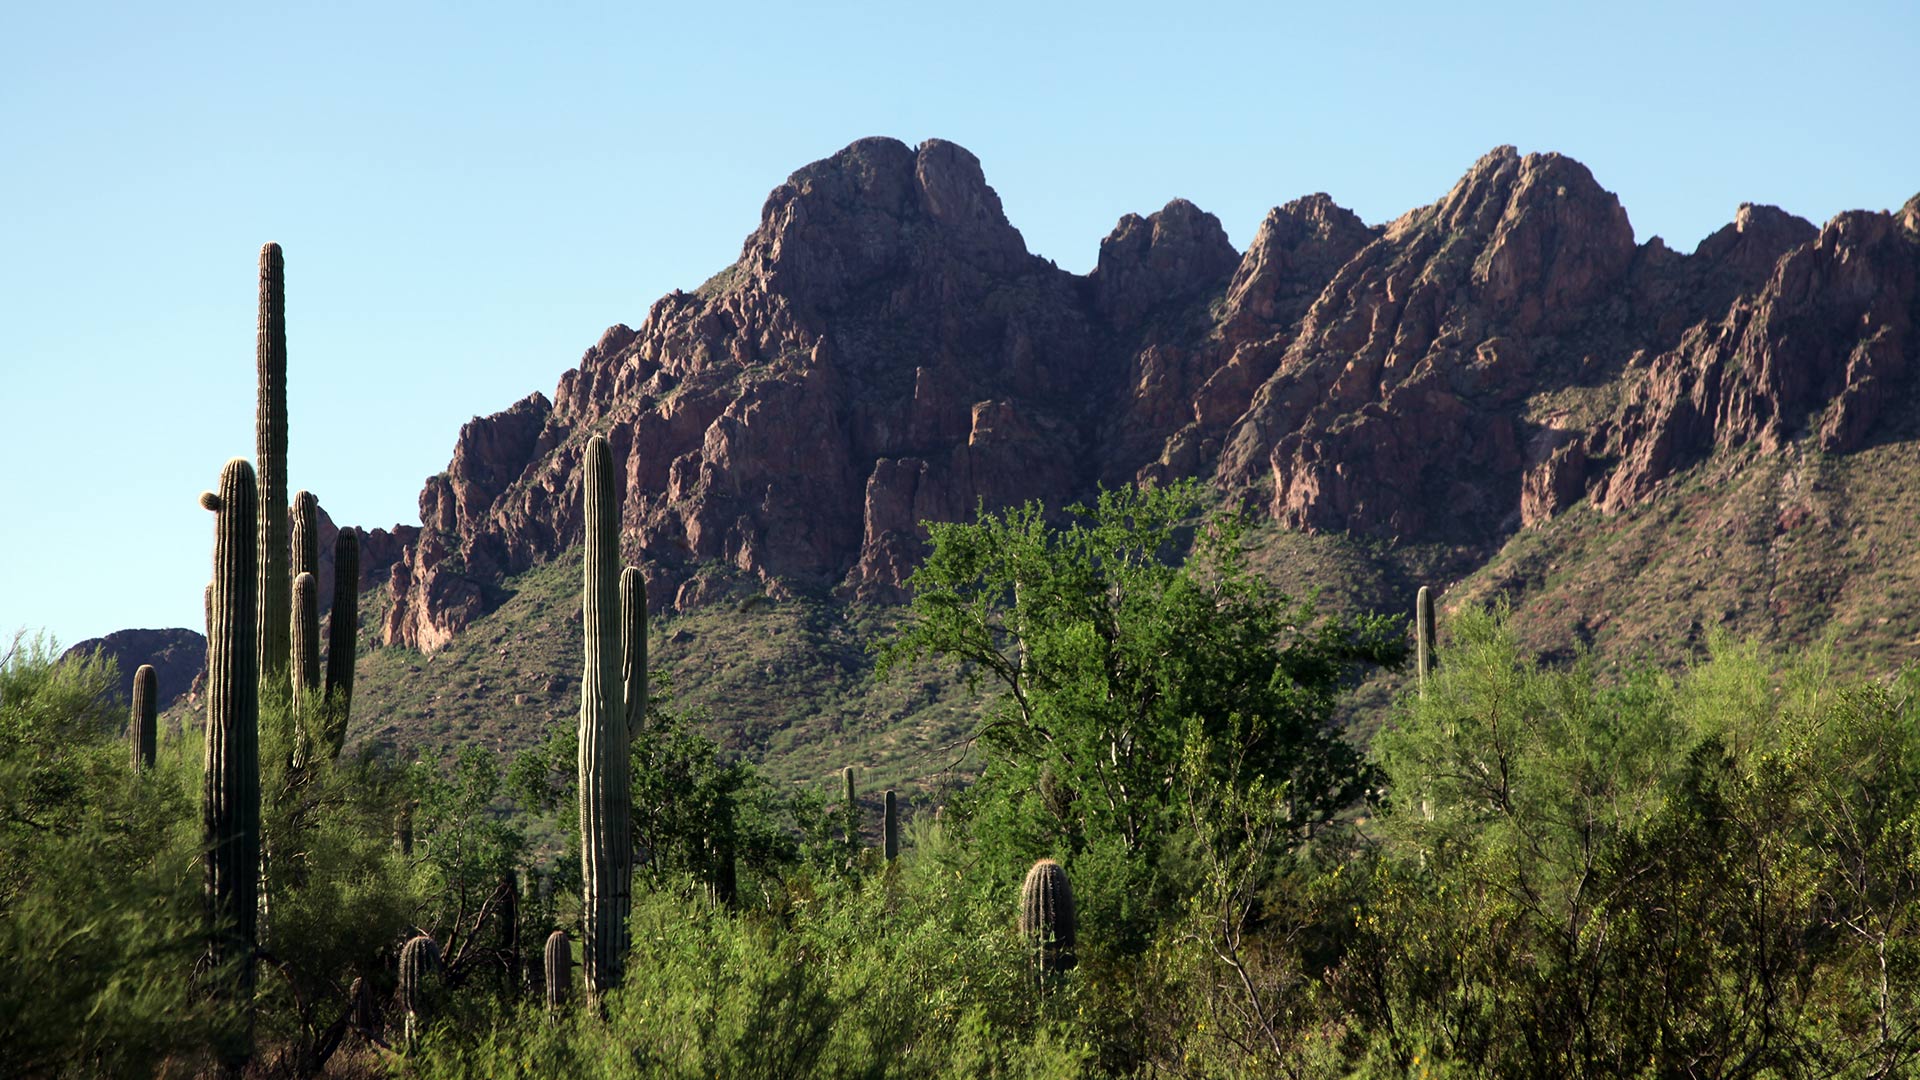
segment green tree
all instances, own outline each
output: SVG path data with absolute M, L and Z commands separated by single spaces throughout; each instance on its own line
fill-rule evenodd
M 113 664 L 85 658 L 58 659 L 49 639 L 19 636 L 0 660 L 0 1074 L 25 1077 L 52 1075 L 149 1076 L 167 1058 L 194 1060 L 212 1031 L 212 1007 L 191 989 L 193 968 L 204 948 L 199 876 L 194 865 L 197 821 L 186 792 L 191 759 L 177 738 L 163 741 L 156 769 L 135 774 L 117 737 L 126 715 L 125 703 L 114 698 Z
M 1285 786 L 1289 828 L 1306 829 L 1327 822 L 1360 793 L 1366 776 L 1360 754 L 1331 723 L 1336 700 L 1356 664 L 1399 662 L 1406 650 L 1394 620 L 1318 618 L 1311 603 L 1295 604 L 1269 587 L 1246 567 L 1244 519 L 1226 512 L 1202 513 L 1203 491 L 1190 483 L 1161 488 L 1105 490 L 1092 506 L 1074 506 L 1057 526 L 1039 503 L 979 517 L 972 523 L 929 523 L 931 554 L 908 582 L 914 593 L 907 625 L 880 649 L 880 672 L 931 657 L 946 659 L 1002 690 L 998 706 L 973 741 L 989 756 L 974 805 L 1001 798 L 1024 807 L 1026 851 L 1112 841 L 1130 855 L 1150 857 L 1177 829 L 1183 765 L 1189 741 L 1203 739 L 1211 777 Z

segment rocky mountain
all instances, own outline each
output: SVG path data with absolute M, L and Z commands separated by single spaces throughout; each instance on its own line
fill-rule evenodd
M 1286 528 L 1449 546 L 1453 574 L 1465 576 L 1522 530 L 1545 525 L 1577 503 L 1614 516 L 1654 499 L 1676 474 L 1725 450 L 1778 456 L 1796 445 L 1845 456 L 1881 438 L 1911 391 L 1920 268 L 1920 197 L 1895 213 L 1847 212 L 1820 228 L 1769 206 L 1748 205 L 1690 255 L 1635 237 L 1625 209 L 1578 161 L 1502 147 L 1481 158 L 1441 200 L 1374 227 L 1319 193 L 1274 208 L 1245 252 L 1235 251 L 1217 219 L 1182 199 L 1115 225 L 1091 274 L 1076 276 L 1029 252 L 972 154 L 950 143 L 864 139 L 795 173 L 771 193 L 737 261 L 698 289 L 658 299 L 638 328 L 610 327 L 548 398 L 539 393 L 462 428 L 451 465 L 421 491 L 421 524 L 370 534 L 365 566 L 390 594 L 380 640 L 431 654 L 500 602 L 500 583 L 564 553 L 581 534 L 576 472 L 585 438 L 605 432 L 624 466 L 625 558 L 646 570 L 655 609 L 687 611 L 744 589 L 780 599 L 802 589 L 861 600 L 893 600 L 920 547 L 920 523 L 1038 498 L 1057 505 L 1111 483 L 1196 475 Z
M 206 664 L 206 640 L 201 634 L 185 629 L 126 629 L 111 633 L 103 637 L 84 640 L 67 649 L 63 656 L 98 656 L 115 661 L 120 675 L 116 693 L 122 701 L 130 701 L 135 673 L 142 664 L 154 665 L 158 697 L 157 708 L 164 710 L 185 699 L 196 686 Z

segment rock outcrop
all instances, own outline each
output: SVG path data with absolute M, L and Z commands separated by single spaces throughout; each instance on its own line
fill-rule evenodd
M 1616 511 L 1648 497 L 1667 476 L 1723 448 L 1770 453 L 1801 437 L 1841 454 L 1873 440 L 1910 388 L 1920 258 L 1920 198 L 1894 213 L 1846 213 L 1821 229 L 1772 207 L 1748 205 L 1689 256 L 1635 237 L 1624 208 L 1578 161 L 1501 147 L 1478 161 L 1441 201 L 1373 227 L 1319 193 L 1275 207 L 1240 254 L 1216 218 L 1183 200 L 1119 221 L 1084 278 L 1030 254 L 972 154 L 950 143 L 864 139 L 795 173 L 771 193 L 737 261 L 696 290 L 661 297 L 637 328 L 610 327 L 556 387 L 463 427 L 448 468 L 421 492 L 421 524 L 363 533 L 364 582 L 392 589 L 384 639 L 431 652 L 496 601 L 497 582 L 565 551 L 582 533 L 577 477 L 584 439 L 604 432 L 620 464 L 624 558 L 645 568 L 654 605 L 689 607 L 738 590 L 830 589 L 849 597 L 892 600 L 921 553 L 924 523 L 1038 498 L 1054 505 L 1090 495 L 1100 484 L 1197 476 L 1292 528 L 1361 532 L 1484 550 L 1584 499 Z

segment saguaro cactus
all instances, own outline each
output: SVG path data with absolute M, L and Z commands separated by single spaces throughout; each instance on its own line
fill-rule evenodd
M 557 1013 L 564 1008 L 568 998 L 571 984 L 571 946 L 565 931 L 556 929 L 549 936 L 544 947 L 544 987 L 546 1003 L 549 1011 Z
M 207 908 L 210 926 L 210 957 L 216 966 L 233 964 L 235 984 L 221 989 L 235 1001 L 249 1004 L 252 998 L 260 868 L 260 802 L 258 752 L 257 582 L 257 494 L 253 469 L 244 459 L 233 459 L 222 470 L 219 493 L 204 495 L 201 502 L 216 513 L 212 615 L 209 638 L 203 815 Z M 243 1061 L 251 1054 L 251 1006 L 247 1006 L 244 1026 L 222 1050 L 228 1062 Z
M 647 643 L 647 595 L 644 577 L 637 567 L 627 566 L 621 573 L 619 581 L 619 603 L 622 632 L 622 677 L 624 706 L 629 738 L 637 737 L 644 722 L 648 704 Z
M 269 676 L 284 676 L 288 667 L 291 596 L 286 478 L 287 443 L 286 344 L 284 309 L 284 263 L 280 245 L 271 242 L 261 248 L 259 263 L 259 294 L 256 351 L 257 365 L 256 455 L 258 474 L 258 568 L 257 605 L 258 661 L 262 685 L 274 686 Z
M 293 581 L 293 610 L 291 627 L 292 689 L 296 712 L 318 694 L 321 688 L 317 580 L 312 572 L 301 572 Z
M 350 715 L 357 644 L 358 620 L 359 546 L 355 530 L 348 528 L 339 531 L 335 547 L 335 590 L 330 618 L 324 689 L 325 711 L 324 748 L 329 757 L 337 757 L 342 749 Z
M 429 935 L 419 935 L 408 940 L 402 948 L 399 961 L 398 988 L 399 1002 L 405 1015 L 405 1040 L 410 1049 L 418 1037 L 420 1024 L 429 1013 L 428 993 L 430 989 L 430 980 L 437 974 L 441 959 L 439 946 Z
M 136 671 L 133 683 L 129 737 L 134 772 L 150 769 L 154 766 L 157 748 L 157 673 L 151 664 L 143 664 Z
M 1429 587 L 1423 585 L 1418 589 L 1416 601 L 1416 644 L 1418 683 L 1420 691 L 1424 693 L 1433 666 L 1435 631 L 1434 611 Z
M 318 499 L 308 491 L 302 490 L 294 494 L 292 501 L 292 534 L 291 547 L 293 563 L 291 571 L 296 577 L 302 573 L 319 574 L 318 529 Z
M 583 596 L 584 656 L 578 736 L 579 797 L 583 868 L 582 895 L 583 963 L 588 993 L 596 997 L 620 983 L 626 949 L 631 876 L 629 736 L 619 674 L 622 655 L 618 601 L 619 517 L 611 451 L 605 437 L 595 436 L 588 442 L 584 474 L 584 577 Z
M 1062 867 L 1056 860 L 1043 858 L 1032 866 L 1023 882 L 1018 930 L 1032 947 L 1040 970 L 1044 972 L 1066 971 L 1075 965 L 1076 929 L 1075 912 L 1070 885 Z
M 379 1003 L 370 983 L 357 975 L 349 986 L 348 997 L 351 1003 L 351 1025 L 365 1036 L 371 1037 L 377 1030 L 380 1024 L 380 1012 Z
M 883 839 L 884 858 L 891 863 L 898 855 L 898 827 L 895 790 L 887 789 L 884 794 Z
M 858 854 L 860 836 L 859 831 L 859 819 L 854 766 L 848 765 L 843 768 L 844 799 L 843 818 L 846 845 L 852 854 Z
M 504 988 L 509 995 L 518 995 L 522 982 L 522 965 L 519 908 L 519 884 L 515 871 L 509 870 L 504 873 L 497 888 L 499 931 L 499 947 L 502 955 Z

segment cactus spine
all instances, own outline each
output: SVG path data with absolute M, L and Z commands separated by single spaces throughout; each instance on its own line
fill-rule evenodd
M 359 547 L 356 532 L 350 528 L 339 531 L 335 546 L 335 589 L 330 618 L 323 697 L 325 701 L 324 749 L 328 757 L 337 758 L 343 746 L 350 713 L 357 644 L 358 618 Z
M 291 608 L 286 474 L 287 432 L 286 375 L 286 339 L 284 313 L 284 263 L 280 245 L 270 242 L 261 248 L 259 263 L 259 295 L 256 351 L 257 373 L 256 455 L 258 474 L 258 567 L 257 608 L 258 658 L 261 686 L 277 686 L 270 676 L 284 677 L 288 664 Z
M 621 573 L 619 581 L 619 602 L 622 631 L 622 675 L 624 707 L 629 738 L 636 737 L 645 721 L 649 694 L 647 670 L 647 595 L 644 577 L 637 567 L 628 566 Z
M 157 673 L 151 664 L 143 664 L 136 671 L 133 683 L 130 723 L 130 738 L 133 771 L 150 770 L 154 767 L 157 745 Z
M 1429 586 L 1420 586 L 1416 600 L 1417 639 L 1416 644 L 1418 683 L 1420 691 L 1424 694 L 1427 682 L 1432 672 L 1434 655 L 1435 621 Z
M 583 619 L 585 643 L 578 736 L 579 798 L 583 869 L 582 896 L 583 965 L 588 993 L 595 998 L 620 983 L 625 951 L 631 880 L 629 740 L 619 673 L 622 655 L 618 602 L 619 518 L 611 450 L 604 437 L 594 436 L 587 444 L 583 495 L 585 524 Z
M 898 856 L 898 828 L 896 802 L 896 795 L 894 789 L 886 789 L 884 796 L 883 839 L 883 848 L 885 859 L 890 863 Z
M 544 947 L 544 986 L 546 1003 L 550 1012 L 557 1013 L 565 1007 L 571 985 L 571 951 L 569 939 L 564 931 L 556 929 L 549 936 Z
M 312 572 L 302 572 L 293 580 L 293 615 L 290 629 L 291 643 L 293 702 L 297 713 L 318 695 L 321 687 L 317 579 Z M 308 733 L 302 731 L 303 740 Z
M 405 1015 L 405 1040 L 410 1049 L 419 1035 L 419 1023 L 428 1011 L 427 995 L 429 979 L 437 972 L 440 962 L 440 949 L 430 936 L 418 935 L 408 940 L 402 948 L 399 963 L 398 991 L 399 1001 Z
M 256 588 L 258 583 L 257 493 L 252 465 L 234 458 L 222 470 L 218 497 L 203 497 L 203 504 L 216 511 L 213 596 L 209 641 L 203 815 L 206 874 L 205 895 L 210 926 L 210 956 L 215 965 L 234 965 L 235 985 L 223 989 L 244 1011 L 243 1029 L 222 1054 L 230 1063 L 250 1057 L 260 855 L 260 801 L 258 755 L 258 693 Z
M 1023 881 L 1018 927 L 1020 934 L 1031 944 L 1041 972 L 1056 972 L 1068 970 L 1075 965 L 1076 929 L 1075 910 L 1070 886 L 1062 866 L 1052 858 L 1038 860 L 1031 868 Z

